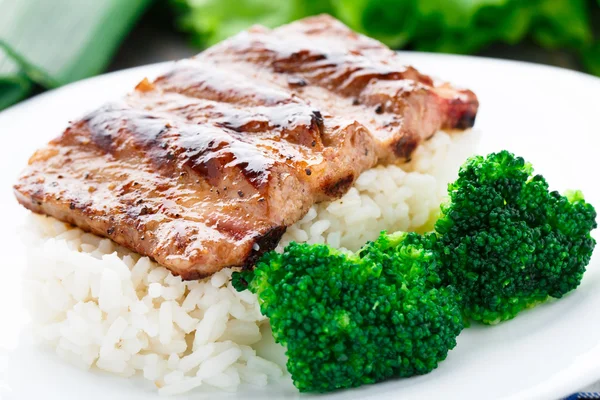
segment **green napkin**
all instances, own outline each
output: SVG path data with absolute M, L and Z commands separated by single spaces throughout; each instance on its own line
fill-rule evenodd
M 26 96 L 30 91 L 32 86 L 30 81 L 17 63 L 15 62 L 0 48 L 0 110 L 16 102 Z
M 35 83 L 46 88 L 51 88 L 97 74 L 105 68 L 122 40 L 130 30 L 135 22 L 152 0 L 0 0 L 0 110 L 27 96 L 31 91 Z

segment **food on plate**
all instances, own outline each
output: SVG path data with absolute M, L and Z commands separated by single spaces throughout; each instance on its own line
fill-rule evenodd
M 473 126 L 478 109 L 478 100 L 471 90 L 458 89 L 420 73 L 415 68 L 404 66 L 401 55 L 377 41 L 356 33 L 340 22 L 328 16 L 324 15 L 305 19 L 273 30 L 258 26 L 222 42 L 202 53 L 201 59 L 213 64 L 218 69 L 225 67 L 256 80 L 289 89 L 296 95 L 307 100 L 324 114 L 348 117 L 358 121 L 373 132 L 379 161 L 406 161 L 419 144 L 440 129 L 463 130 Z M 189 69 L 183 66 L 183 73 L 176 69 L 171 78 L 181 83 L 189 80 Z M 199 81 L 194 83 L 210 87 L 215 83 Z M 195 94 L 197 89 L 193 87 L 188 93 Z
M 152 83 L 144 79 L 126 99 L 102 107 L 70 125 L 62 135 L 34 154 L 14 188 L 19 203 L 35 212 L 49 215 L 110 239 L 138 253 L 149 256 L 185 279 L 195 279 L 209 276 L 225 267 L 251 267 L 261 254 L 276 247 L 285 230 L 306 215 L 314 203 L 336 199 L 348 191 L 360 173 L 378 164 L 409 161 L 418 147 L 441 129 L 452 133 L 472 127 L 479 105 L 474 93 L 436 81 L 403 64 L 401 56 L 376 41 L 357 34 L 330 16 L 315 16 L 272 30 L 256 26 L 182 63 Z
M 124 377 L 131 377 L 137 374 L 150 382 L 150 387 L 165 395 L 182 393 L 199 387 L 235 391 L 241 383 L 264 387 L 269 380 L 281 377 L 283 369 L 275 363 L 257 354 L 257 344 L 268 325 L 267 319 L 261 315 L 255 296 L 250 293 L 237 293 L 230 283 L 231 269 L 225 269 L 201 281 L 185 281 L 146 257 L 133 252 L 113 242 L 44 216 L 33 216 L 27 233 L 31 250 L 28 254 L 26 304 L 32 318 L 34 338 L 41 343 L 54 349 L 61 358 L 83 369 L 95 368 Z
M 279 360 L 284 347 L 274 344 L 267 317 L 261 314 L 256 295 L 248 291 L 237 292 L 230 283 L 231 269 L 225 269 L 200 281 L 183 280 L 152 260 L 103 238 L 48 217 L 32 214 L 23 231 L 27 246 L 28 265 L 25 285 L 34 336 L 41 343 L 55 350 L 60 357 L 77 366 L 124 376 L 140 376 L 163 395 L 191 391 L 220 390 L 234 391 L 243 384 L 261 387 L 277 379 L 285 369 L 285 360 Z M 339 199 L 314 204 L 303 218 L 288 228 L 278 245 L 281 249 L 291 242 L 326 243 L 333 247 L 358 251 L 367 241 L 377 239 L 381 231 L 428 231 L 433 227 L 449 176 L 456 173 L 466 156 L 474 152 L 478 141 L 478 131 L 450 135 L 440 131 L 416 150 L 410 163 L 399 165 L 381 165 L 362 173 L 348 192 Z M 287 373 L 284 381 L 291 386 Z
M 104 106 L 73 123 L 61 135 L 33 155 L 14 188 L 19 202 L 41 216 L 32 216 L 24 237 L 28 242 L 27 292 L 35 336 L 73 364 L 126 376 L 143 375 L 165 396 L 205 387 L 234 391 L 243 383 L 261 386 L 289 371 L 296 387 L 303 392 L 322 392 L 431 372 L 452 350 L 467 318 L 486 323 L 500 322 L 549 297 L 559 297 L 578 286 L 594 247 L 595 212 L 579 191 L 560 196 L 521 159 L 505 151 L 468 159 L 449 188 L 449 200 L 440 206 L 461 163 L 474 153 L 478 133 L 471 131 L 479 105 L 474 93 L 442 83 L 401 64 L 401 56 L 375 41 L 355 33 L 329 16 L 318 16 L 272 30 L 257 26 L 182 62 L 152 82 L 144 80 L 125 99 Z M 276 354 L 287 352 L 287 362 Z
M 390 377 L 405 377 L 431 372 L 456 344 L 456 338 L 463 328 L 463 317 L 490 324 L 513 318 L 518 313 L 551 297 L 559 298 L 579 285 L 596 244 L 589 232 L 597 227 L 594 207 L 584 201 L 582 192 L 571 192 L 564 196 L 549 191 L 547 181 L 540 175 L 532 176 L 532 166 L 506 150 L 486 156 L 473 156 L 461 167 L 458 180 L 448 186 L 449 203 L 442 206 L 442 215 L 436 223 L 434 232 L 423 234 L 398 232 L 381 236 L 354 254 L 334 249 L 327 245 L 289 244 L 282 253 L 272 252 L 261 257 L 253 271 L 237 272 L 232 276 L 233 287 L 256 293 L 262 314 L 269 318 L 274 339 L 287 348 L 287 368 L 299 391 L 320 392 L 377 382 Z
M 240 290 L 248 289 L 258 297 L 262 314 L 269 318 L 274 339 L 286 347 L 288 356 L 287 367 L 296 387 L 302 392 L 321 392 L 373 383 L 392 377 L 405 377 L 427 373 L 436 368 L 438 364 L 456 344 L 456 338 L 463 328 L 463 320 L 453 287 L 441 286 L 435 268 L 436 259 L 432 250 L 426 249 L 422 242 L 425 238 L 417 234 L 400 232 L 390 235 L 382 234 L 377 240 L 368 243 L 356 253 L 343 252 L 323 244 L 289 244 L 282 253 L 272 252 L 262 257 L 253 271 L 233 274 L 233 285 Z
M 297 222 L 283 240 L 285 248 L 264 254 L 253 271 L 235 272 L 227 268 L 202 281 L 185 281 L 148 259 L 106 240 L 43 216 L 36 225 L 38 246 L 32 247 L 29 272 L 31 301 L 38 337 L 56 347 L 59 355 L 85 368 L 92 366 L 129 377 L 138 371 L 155 382 L 162 394 L 178 394 L 203 385 L 234 391 L 241 382 L 262 386 L 282 373 L 274 353 L 257 354 L 261 342 L 271 336 L 286 348 L 288 370 L 300 391 L 320 392 L 372 383 L 391 377 L 404 377 L 430 372 L 445 358 L 463 327 L 463 317 L 494 324 L 551 296 L 559 297 L 578 285 L 595 244 L 589 234 L 596 226 L 596 213 L 579 192 L 570 192 L 565 198 L 551 191 L 541 176 L 531 177 L 532 167 L 520 158 L 504 151 L 486 156 L 471 157 L 460 170 L 459 178 L 448 186 L 450 201 L 444 204 L 434 232 L 421 234 L 400 232 L 380 235 L 364 220 L 372 240 L 354 254 L 344 248 L 355 246 L 356 224 L 348 223 L 349 216 L 362 215 L 372 221 L 373 207 L 380 211 L 391 206 L 381 184 L 390 176 L 402 177 L 394 191 L 404 197 L 402 190 L 429 176 L 414 172 L 403 172 L 396 166 L 383 167 L 362 174 L 355 186 L 339 200 L 328 202 L 325 210 L 310 209 L 306 221 Z M 408 229 L 430 225 L 421 218 L 432 213 L 425 212 Z M 325 234 L 324 221 L 343 229 Z M 408 202 L 413 209 L 427 199 L 417 197 Z M 292 243 L 302 233 L 311 244 Z M 389 221 L 406 224 L 400 214 Z M 513 226 L 520 228 L 509 237 L 504 234 Z M 430 190 L 426 196 L 435 198 L 437 190 Z M 548 262 L 550 252 L 558 259 Z
M 550 189 L 543 175 L 534 175 L 532 165 L 506 151 L 497 153 L 470 158 L 460 169 L 459 178 L 449 186 L 449 202 L 442 207 L 442 216 L 435 224 L 441 261 L 439 272 L 443 282 L 456 288 L 462 297 L 462 310 L 468 318 L 490 324 L 513 318 L 519 312 L 553 297 L 560 298 L 579 285 L 593 252 L 596 242 L 589 233 L 597 227 L 596 212 L 593 206 L 585 201 L 580 191 L 567 192 L 564 196 Z

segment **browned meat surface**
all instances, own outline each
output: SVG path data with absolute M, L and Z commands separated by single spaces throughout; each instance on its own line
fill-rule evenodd
M 376 138 L 380 162 L 405 161 L 421 141 L 430 137 L 439 129 L 465 129 L 473 126 L 478 107 L 477 97 L 470 90 L 458 90 L 445 83 L 434 82 L 431 78 L 402 63 L 401 56 L 379 42 L 356 33 L 338 21 L 328 16 L 319 16 L 306 19 L 272 30 L 261 27 L 255 27 L 213 47 L 196 58 L 201 61 L 214 63 L 213 69 L 234 69 L 260 82 L 271 83 L 293 92 L 324 112 L 355 119 L 369 129 Z M 186 86 L 187 78 L 194 73 L 184 69 L 183 74 L 177 70 L 170 77 L 169 90 L 184 90 L 191 94 L 196 87 L 212 86 L 214 81 L 198 79 L 195 86 Z
M 35 212 L 47 214 L 113 240 L 144 255 L 148 255 L 186 279 L 202 278 L 228 266 L 250 266 L 261 253 L 274 248 L 287 227 L 300 219 L 313 203 L 341 197 L 361 172 L 379 162 L 406 161 L 419 143 L 441 129 L 464 129 L 473 125 L 478 103 L 473 93 L 454 89 L 446 84 L 436 84 L 413 68 L 402 66 L 398 56 L 377 42 L 354 33 L 331 17 L 322 16 L 306 19 L 272 31 L 256 27 L 218 45 L 195 58 L 181 62 L 173 70 L 151 83 L 145 80 L 124 100 L 106 105 L 69 126 L 63 134 L 33 155 L 14 189 L 20 203 Z

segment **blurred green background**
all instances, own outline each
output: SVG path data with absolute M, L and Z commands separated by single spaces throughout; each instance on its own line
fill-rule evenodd
M 583 71 L 600 76 L 600 0 L 292 0 L 286 1 L 246 0 L 0 0 L 0 110 L 41 91 L 111 70 L 186 57 L 253 24 L 262 24 L 272 27 L 309 15 L 326 12 L 337 17 L 354 29 L 382 41 L 393 48 L 433 52 L 471 54 L 544 63 Z

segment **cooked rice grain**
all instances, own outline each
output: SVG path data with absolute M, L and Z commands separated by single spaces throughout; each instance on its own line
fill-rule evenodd
M 248 291 L 237 293 L 230 283 L 231 270 L 224 270 L 203 281 L 184 281 L 157 264 L 112 242 L 46 217 L 32 215 L 25 230 L 29 248 L 27 277 L 27 304 L 32 316 L 34 334 L 40 341 L 53 347 L 59 356 L 84 369 L 94 367 L 126 377 L 138 374 L 157 385 L 160 394 L 173 396 L 205 385 L 234 392 L 241 383 L 262 386 L 283 375 L 282 366 L 257 355 L 255 348 L 262 338 L 260 326 L 269 322 L 260 314 L 256 297 Z M 380 166 L 363 173 L 347 194 L 337 201 L 314 205 L 303 219 L 288 229 L 278 249 L 290 241 L 320 243 L 356 250 L 366 241 L 376 238 L 381 230 L 428 230 L 437 214 L 447 181 L 455 175 L 459 164 L 473 151 L 476 141 L 472 132 L 451 136 L 441 131 L 418 149 L 410 163 L 403 166 Z
M 472 155 L 477 144 L 478 135 L 475 130 L 450 136 L 444 132 L 439 132 L 416 151 L 410 163 L 400 166 L 391 165 L 379 166 L 364 172 L 357 180 L 352 188 L 339 200 L 313 205 L 304 218 L 288 229 L 279 246 L 280 250 L 291 241 L 314 243 L 326 243 L 334 247 L 356 251 L 367 241 L 376 239 L 381 231 L 414 231 L 423 232 L 431 230 L 440 210 L 439 206 L 445 195 L 447 183 L 455 178 L 459 167 L 468 156 Z

